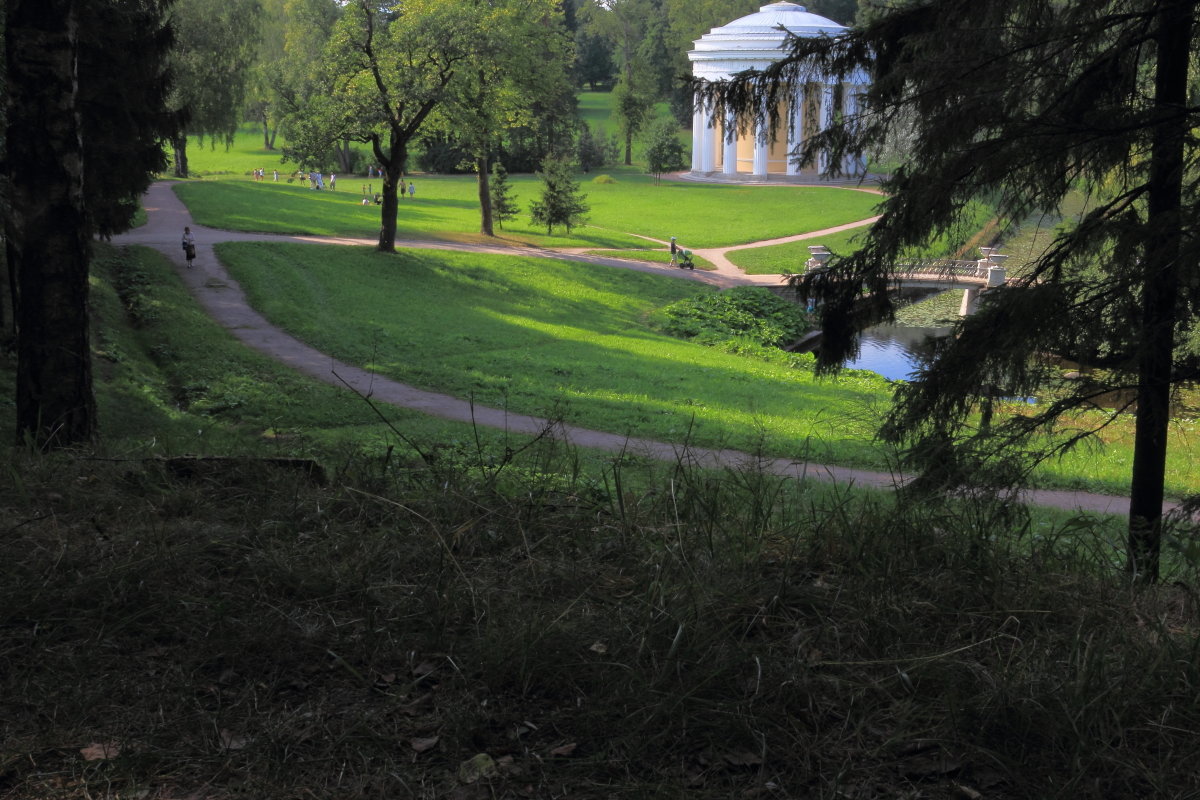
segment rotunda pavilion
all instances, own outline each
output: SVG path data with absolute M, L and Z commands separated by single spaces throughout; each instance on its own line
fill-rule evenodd
M 691 173 L 700 178 L 767 180 L 773 176 L 788 176 L 794 179 L 819 180 L 831 170 L 827 155 L 819 154 L 816 165 L 801 171 L 789 156 L 810 136 L 830 125 L 836 112 L 852 117 L 858 111 L 858 98 L 868 81 L 866 74 L 857 74 L 844 81 L 815 73 L 800 85 L 794 86 L 779 114 L 780 128 L 774 137 L 762 124 L 743 134 L 737 132 L 736 119 L 714 119 L 711 109 L 698 105 L 694 115 Z M 694 77 L 712 81 L 726 79 L 746 69 L 763 69 L 784 56 L 787 33 L 800 37 L 839 36 L 848 28 L 790 2 L 776 2 L 761 7 L 759 11 L 712 30 L 694 42 L 695 48 L 688 53 Z M 866 167 L 860 159 L 848 159 L 841 170 L 844 175 L 860 176 Z

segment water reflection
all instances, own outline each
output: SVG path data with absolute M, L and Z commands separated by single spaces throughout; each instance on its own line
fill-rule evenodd
M 947 327 L 912 327 L 896 325 L 879 325 L 866 330 L 862 335 L 859 356 L 845 365 L 850 368 L 870 370 L 892 380 L 908 380 L 915 374 L 919 354 L 929 352 L 928 338 L 947 336 L 953 328 Z

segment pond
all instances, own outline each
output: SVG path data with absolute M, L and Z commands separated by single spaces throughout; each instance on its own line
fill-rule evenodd
M 915 372 L 919 354 L 926 350 L 926 340 L 930 337 L 940 337 L 948 335 L 952 329 L 948 327 L 911 327 L 891 324 L 872 327 L 862 334 L 859 356 L 845 365 L 849 368 L 871 370 L 891 380 L 908 380 Z

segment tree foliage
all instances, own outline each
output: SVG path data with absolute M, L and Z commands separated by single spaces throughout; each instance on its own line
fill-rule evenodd
M 153 176 L 168 167 L 163 145 L 182 129 L 186 114 L 168 109 L 172 78 L 167 65 L 175 34 L 167 23 L 167 0 L 85 0 L 82 5 L 90 21 L 79 31 L 79 108 L 84 156 L 85 205 L 90 233 L 106 238 L 129 229 Z
M 540 199 L 532 203 L 530 210 L 532 223 L 546 226 L 548 235 L 553 232 L 553 228 L 560 225 L 564 227 L 568 233 L 586 221 L 585 216 L 589 208 L 572 171 L 570 163 L 564 159 L 555 158 L 547 161 L 539 175 L 543 183 Z
M 241 122 L 250 70 L 256 56 L 262 15 L 258 0 L 178 0 L 173 9 L 172 22 L 176 37 L 171 67 L 175 78 L 172 108 L 187 114 L 187 133 L 229 145 Z M 176 176 L 187 176 L 186 136 L 182 134 L 173 141 Z
M 648 171 L 653 174 L 657 185 L 663 173 L 683 169 L 686 165 L 685 151 L 682 143 L 679 139 L 677 127 L 672 119 L 664 119 L 652 126 L 646 139 L 645 157 Z
M 615 135 L 608 137 L 603 129 L 596 130 L 586 123 L 580 123 L 577 140 L 576 155 L 580 169 L 587 174 L 592 168 L 615 163 L 619 157 L 620 148 Z
M 1058 209 L 1071 191 L 1084 192 L 1089 202 L 1077 225 L 1059 228 L 1051 245 L 1024 273 L 988 295 L 978 314 L 963 320 L 911 383 L 901 387 L 883 428 L 885 438 L 906 445 L 909 458 L 934 486 L 968 482 L 1002 454 L 1024 447 L 1034 463 L 1072 446 L 1124 413 L 1134 413 L 1135 449 L 1131 480 L 1129 568 L 1150 580 L 1158 573 L 1164 476 L 1172 387 L 1200 378 L 1200 360 L 1178 346 L 1200 311 L 1198 130 L 1200 115 L 1189 94 L 1188 78 L 1197 61 L 1195 0 L 908 0 L 873 10 L 865 24 L 839 40 L 794 40 L 790 56 L 768 71 L 703 89 L 719 116 L 728 105 L 754 116 L 810 68 L 842 76 L 864 68 L 872 74 L 865 115 L 840 118 L 832 129 L 807 143 L 802 158 L 810 164 L 819 150 L 828 148 L 836 165 L 845 154 L 863 152 L 912 125 L 913 150 L 907 162 L 886 181 L 882 217 L 857 253 L 832 261 L 830 269 L 801 277 L 799 288 L 822 302 L 820 365 L 831 370 L 855 350 L 858 331 L 893 314 L 887 290 L 906 251 L 951 228 L 974 198 L 989 197 L 1009 220 Z M 1104 368 L 1093 377 L 1063 389 L 1057 399 L 991 425 L 977 424 L 980 398 L 1034 395 L 1054 375 L 1054 363 L 1043 354 L 1054 354 Z M 1114 388 L 1127 391 L 1130 399 L 1100 416 L 1078 416 Z

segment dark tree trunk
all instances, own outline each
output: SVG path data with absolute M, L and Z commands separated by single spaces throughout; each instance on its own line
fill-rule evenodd
M 278 126 L 271 127 L 268 148 L 268 149 L 273 150 L 275 149 L 275 143 L 278 131 Z
M 395 238 L 398 207 L 398 187 L 403 174 L 407 156 L 406 148 L 399 144 L 397 138 L 393 135 L 388 152 L 384 153 L 378 141 L 373 142 L 376 158 L 382 167 L 383 175 L 381 218 L 381 225 L 378 248 L 381 252 L 395 252 Z
M 353 165 L 352 160 L 353 155 L 349 138 L 343 138 L 334 148 L 338 161 L 339 170 L 344 175 L 351 174 Z
M 625 136 L 624 165 L 628 166 L 632 166 L 632 141 L 633 137 L 632 132 L 627 132 Z
M 1192 2 L 1165 2 L 1157 13 L 1155 91 L 1155 106 L 1159 115 L 1152 139 L 1147 204 L 1149 243 L 1143 263 L 1143 341 L 1138 355 L 1139 377 L 1129 519 L 1129 570 L 1143 581 L 1152 582 L 1158 578 L 1173 359 L 1180 270 L 1179 263 L 1183 221 L 1181 217 L 1184 156 L 1188 126 L 1183 109 L 1187 102 L 1189 47 L 1193 19 Z
M 0 346 L 6 346 L 10 343 L 15 332 L 13 326 L 14 314 L 12 302 L 15 290 L 15 273 L 10 269 L 6 253 L 6 248 L 0 248 L 0 290 Z
M 74 0 L 6 0 L 6 61 L 8 85 L 7 171 L 11 184 L 11 207 L 6 234 L 7 260 L 15 276 L 15 320 L 17 336 L 17 438 L 44 450 L 88 441 L 96 434 L 96 407 L 93 393 L 88 322 L 88 281 L 89 237 L 83 203 L 83 170 L 76 93 L 76 4 Z
M 173 151 L 174 169 L 174 177 L 184 178 L 188 177 L 189 173 L 187 154 L 186 150 L 187 146 L 187 137 L 185 133 L 173 138 L 171 142 Z
M 478 191 L 481 213 L 481 234 L 488 236 L 494 236 L 492 208 L 491 203 L 488 165 L 489 166 L 488 158 L 484 156 L 476 159 L 476 166 L 478 179 Z
M 273 150 L 273 144 L 274 136 L 270 129 L 267 111 L 264 110 L 260 115 L 264 140 L 264 148 L 268 150 Z

